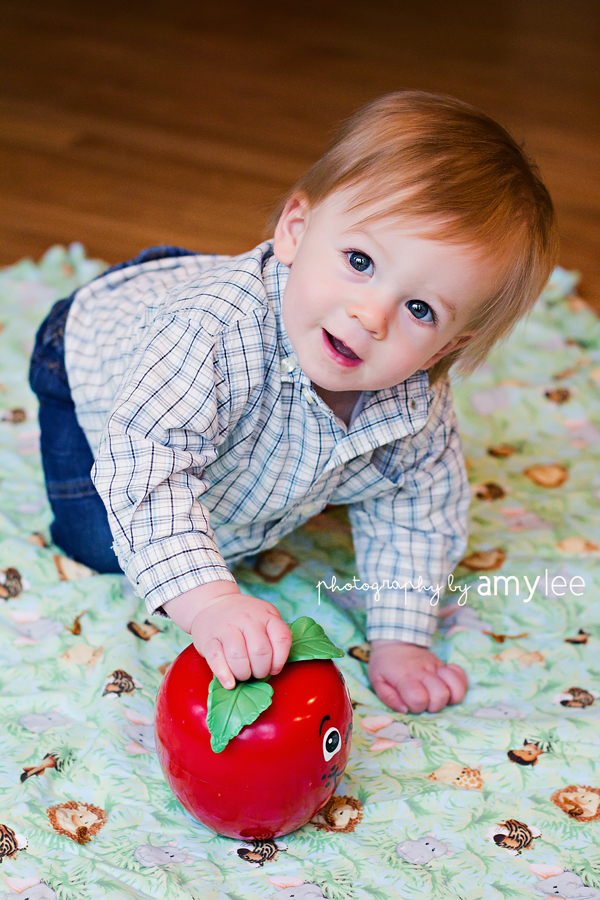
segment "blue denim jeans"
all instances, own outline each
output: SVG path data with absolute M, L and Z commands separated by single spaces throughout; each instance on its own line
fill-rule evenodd
M 47 493 L 55 519 L 50 528 L 52 539 L 67 555 L 101 573 L 121 573 L 121 568 L 112 547 L 113 540 L 104 505 L 91 480 L 90 473 L 94 460 L 90 446 L 77 420 L 65 366 L 64 353 L 64 335 L 67 316 L 76 293 L 57 302 L 39 328 L 31 361 L 29 377 L 31 387 L 38 397 L 41 453 Z M 110 271 L 168 256 L 194 255 L 192 251 L 170 246 L 147 248 L 134 259 L 111 267 Z

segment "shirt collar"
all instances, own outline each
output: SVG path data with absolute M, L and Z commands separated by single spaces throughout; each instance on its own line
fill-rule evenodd
M 280 361 L 290 360 L 288 366 L 281 369 L 284 373 L 287 368 L 290 372 L 296 369 L 298 374 L 300 370 L 295 350 L 286 332 L 282 315 L 282 299 L 289 275 L 290 268 L 280 263 L 274 255 L 271 241 L 263 258 L 263 278 L 268 302 L 275 315 L 277 330 L 277 339 L 279 351 Z
M 428 417 L 430 405 L 434 395 L 434 390 L 430 388 L 428 371 L 423 369 L 416 372 L 403 382 L 386 389 L 371 392 L 365 402 L 362 410 L 356 421 L 356 426 L 360 427 L 362 413 L 368 414 L 376 409 L 379 417 L 385 409 L 386 419 L 389 415 L 388 425 L 392 438 L 403 436 L 408 432 L 417 432 L 425 425 Z M 392 422 L 394 417 L 401 417 L 400 433 L 396 434 L 397 429 Z

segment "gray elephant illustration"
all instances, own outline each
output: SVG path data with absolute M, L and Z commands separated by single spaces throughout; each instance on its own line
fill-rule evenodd
M 427 835 L 417 840 L 403 840 L 397 845 L 396 850 L 398 856 L 413 864 L 424 865 L 431 861 L 434 858 L 438 858 L 446 854 L 451 855 L 448 845 L 432 836 Z
M 479 614 L 476 610 L 469 606 L 464 606 L 459 608 L 442 620 L 442 628 L 446 630 L 452 627 L 459 627 L 481 631 L 482 630 L 493 631 L 491 624 L 483 621 L 479 618 Z
M 51 636 L 64 632 L 65 626 L 61 623 L 55 620 L 48 618 L 41 618 L 35 621 L 23 623 L 15 623 L 11 626 L 18 634 L 32 640 L 39 641 Z
M 313 883 L 306 883 L 299 886 L 295 886 L 282 889 L 276 892 L 273 896 L 273 900 L 324 900 L 324 896 L 321 888 Z
M 19 719 L 19 724 L 28 731 L 35 733 L 42 733 L 54 727 L 62 725 L 71 724 L 71 720 L 63 716 L 59 712 L 51 711 L 50 712 L 41 714 L 35 713 L 26 714 Z
M 161 846 L 143 845 L 138 846 L 134 852 L 134 857 L 143 867 L 164 866 L 176 863 L 191 862 L 186 851 L 178 848 L 174 845 L 169 844 Z
M 512 719 L 523 718 L 525 714 L 517 707 L 503 702 L 499 702 L 491 706 L 485 707 L 481 707 L 473 711 L 472 715 L 475 717 L 489 719 Z
M 131 723 L 126 728 L 126 735 L 131 740 L 139 744 L 146 750 L 152 752 L 156 752 L 155 737 L 153 725 L 145 725 Z
M 565 871 L 560 874 L 548 877 L 541 880 L 533 887 L 535 891 L 548 896 L 556 896 L 570 900 L 600 900 L 600 890 L 593 887 L 586 886 L 581 877 L 573 871 Z
M 0 894 L 0 900 L 14 900 L 17 896 L 22 900 L 57 900 L 57 896 L 55 892 L 50 886 L 43 882 L 39 883 L 18 894 L 12 892 Z
M 421 745 L 422 741 L 413 737 L 408 726 L 404 723 L 395 721 L 390 724 L 378 730 L 375 735 L 376 738 L 386 738 L 397 743 L 412 742 L 416 745 Z

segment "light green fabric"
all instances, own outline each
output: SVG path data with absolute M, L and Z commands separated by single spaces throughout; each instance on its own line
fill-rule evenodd
M 335 900 L 370 898 L 497 900 L 559 894 L 574 871 L 568 896 L 599 897 L 581 886 L 600 887 L 600 819 L 583 821 L 572 794 L 560 809 L 550 797 L 567 786 L 587 786 L 592 815 L 600 787 L 596 761 L 600 752 L 599 593 L 600 585 L 600 324 L 596 316 L 568 297 L 577 277 L 558 269 L 527 323 L 491 355 L 482 371 L 453 388 L 473 485 L 497 484 L 505 495 L 493 500 L 473 499 L 469 553 L 498 550 L 507 554 L 500 567 L 486 572 L 457 568 L 454 584 L 470 588 L 457 619 L 444 619 L 451 635 L 436 637 L 435 652 L 467 669 L 471 686 L 465 702 L 436 715 L 390 715 L 369 689 L 365 665 L 349 655 L 340 661 L 356 707 L 352 756 L 338 792 L 362 803 L 362 819 L 352 833 L 331 833 L 309 825 L 284 839 L 288 848 L 254 869 L 235 853 L 238 844 L 192 822 L 166 787 L 148 736 L 161 671 L 190 640 L 168 620 L 152 619 L 161 632 L 144 642 L 126 624 L 146 620 L 145 608 L 118 576 L 95 576 L 61 581 L 53 556 L 56 551 L 27 541 L 34 531 L 47 535 L 50 518 L 38 454 L 35 403 L 25 379 L 34 330 L 52 302 L 101 270 L 77 245 L 50 250 L 38 266 L 26 260 L 0 273 L 0 406 L 7 418 L 0 423 L 0 566 L 9 588 L 17 569 L 24 587 L 18 596 L 0 601 L 0 855 L 0 896 L 75 898 L 237 900 L 322 896 Z M 275 585 L 245 566 L 236 571 L 243 589 L 277 604 L 287 622 L 305 614 L 317 619 L 337 645 L 347 648 L 363 643 L 360 592 L 336 592 L 345 609 L 335 605 L 319 582 L 344 584 L 356 574 L 346 519 L 342 510 L 329 510 L 281 544 L 300 564 Z M 53 829 L 47 811 L 70 801 L 98 808 L 107 819 L 87 843 L 79 843 Z M 539 487 L 523 471 L 539 463 L 566 467 L 566 481 L 558 487 Z M 511 819 L 517 843 L 512 855 L 492 840 L 489 831 Z M 125 671 L 138 686 L 118 697 L 103 692 L 114 671 Z M 506 756 L 527 741 L 544 750 L 534 765 L 519 765 Z M 547 569 L 549 583 L 559 574 L 582 595 L 544 596 Z M 572 686 L 586 691 L 593 704 L 581 709 L 563 705 Z M 29 713 L 62 715 L 49 730 L 35 733 Z M 20 783 L 23 768 L 40 765 L 48 753 L 60 764 Z M 521 593 L 506 596 L 501 576 L 517 576 Z M 504 458 L 487 454 L 487 448 L 508 444 L 516 451 Z M 587 643 L 567 643 L 581 628 L 590 635 Z M 411 853 L 437 850 L 426 864 Z M 25 409 L 26 421 L 12 422 L 14 408 Z M 490 596 L 479 594 L 486 574 L 491 580 Z M 80 635 L 67 630 L 82 612 Z M 176 861 L 165 864 L 167 856 L 151 847 L 167 847 Z M 412 740 L 404 741 L 395 723 L 404 723 Z M 541 575 L 531 601 L 524 576 L 531 584 Z M 83 650 L 87 664 L 65 658 Z M 461 596 L 446 592 L 445 605 Z M 509 636 L 502 642 L 483 632 Z

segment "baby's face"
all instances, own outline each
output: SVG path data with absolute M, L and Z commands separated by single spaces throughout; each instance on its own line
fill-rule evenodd
M 478 258 L 473 249 L 411 234 L 408 228 L 388 219 L 364 223 L 370 209 L 348 210 L 348 192 L 339 191 L 311 209 L 300 199 L 289 201 L 276 228 L 274 250 L 279 261 L 291 267 L 282 303 L 283 322 L 302 368 L 317 390 L 336 391 L 380 390 L 397 385 L 421 369 L 425 369 L 458 346 L 466 335 L 466 326 L 474 310 L 497 286 L 497 264 Z

